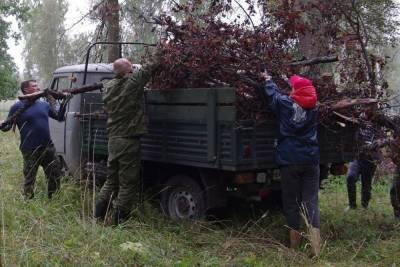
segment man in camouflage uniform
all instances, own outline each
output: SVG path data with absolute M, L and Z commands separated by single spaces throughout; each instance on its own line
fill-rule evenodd
M 116 77 L 104 85 L 105 91 L 103 98 L 105 110 L 108 114 L 107 126 L 108 138 L 108 172 L 107 179 L 100 192 L 97 198 L 94 213 L 94 217 L 103 220 L 110 206 L 112 199 L 116 198 L 114 204 L 113 224 L 118 224 L 125 221 L 129 217 L 133 204 L 137 203 L 138 188 L 141 165 L 140 152 L 140 137 L 147 132 L 147 122 L 144 110 L 144 87 L 150 79 L 159 64 L 151 63 L 141 68 L 137 73 L 133 74 L 132 64 L 126 58 L 120 58 L 113 63 L 114 72 L 116 73 Z
M 8 131 L 16 124 L 20 132 L 20 140 L 21 138 L 20 148 L 23 158 L 23 170 L 24 178 L 23 193 L 26 199 L 30 199 L 34 197 L 34 189 L 36 177 L 39 166 L 43 166 L 48 186 L 48 198 L 51 198 L 53 194 L 59 189 L 61 174 L 61 163 L 56 155 L 54 146 L 50 136 L 49 125 L 49 117 L 63 122 L 65 113 L 66 101 L 62 104 L 58 113 L 47 102 L 39 100 L 33 101 L 25 100 L 16 102 L 11 108 L 6 122 L 1 122 L 0 127 L 2 131 Z M 21 90 L 23 94 L 29 94 L 34 93 L 40 90 L 39 86 L 35 80 L 28 80 L 21 83 Z

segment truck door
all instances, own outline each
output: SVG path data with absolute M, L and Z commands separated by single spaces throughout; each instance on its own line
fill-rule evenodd
M 55 146 L 57 154 L 65 155 L 65 137 L 66 123 L 65 121 L 61 122 L 56 121 L 51 119 L 49 122 L 50 129 L 51 133 L 51 136 Z M 71 87 L 71 76 L 67 74 L 64 74 L 64 76 L 55 76 L 52 81 L 51 84 L 50 88 L 53 90 L 57 91 L 61 91 L 63 89 L 67 89 Z M 58 109 L 59 107 L 60 106 L 55 107 Z M 68 111 L 68 106 L 67 109 Z

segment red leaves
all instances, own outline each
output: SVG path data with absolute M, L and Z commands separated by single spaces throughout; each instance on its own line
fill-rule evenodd
M 342 33 L 338 22 L 341 14 L 337 14 L 337 1 L 328 2 L 322 1 L 312 5 L 298 4 L 293 1 L 279 6 L 268 14 L 268 18 L 258 26 L 253 27 L 248 15 L 255 12 L 253 0 L 245 0 L 248 4 L 247 17 L 242 23 L 228 23 L 226 17 L 231 21 L 235 20 L 231 12 L 234 1 L 213 1 L 205 10 L 201 0 L 197 0 L 188 5 L 178 5 L 173 9 L 185 18 L 183 22 L 177 23 L 168 16 L 162 15 L 156 20 L 158 24 L 162 25 L 170 37 L 167 45 L 163 48 L 162 67 L 153 79 L 151 87 L 159 89 L 182 88 L 195 88 L 229 86 L 237 88 L 239 98 L 238 107 L 241 112 L 241 117 L 258 119 L 265 115 L 265 105 L 254 88 L 260 84 L 259 73 L 266 65 L 268 71 L 272 74 L 275 82 L 284 90 L 290 89 L 287 83 L 280 78 L 282 74 L 290 75 L 295 73 L 304 75 L 312 78 L 318 92 L 320 102 L 335 101 L 345 98 L 360 97 L 360 91 L 365 89 L 364 84 L 367 78 L 366 71 L 360 59 L 357 47 L 354 48 L 356 55 L 349 56 L 350 52 L 346 50 L 346 54 L 341 58 L 336 71 L 345 88 L 340 94 L 332 74 L 329 78 L 317 76 L 312 77 L 313 73 L 307 73 L 308 69 L 299 67 L 288 67 L 288 62 L 301 60 L 302 56 L 299 52 L 299 35 L 306 33 L 320 34 L 328 38 L 332 43 L 325 55 L 331 55 L 343 50 Z M 303 17 L 319 11 L 321 25 L 310 25 L 308 20 Z M 350 77 L 357 86 L 347 86 Z M 323 23 L 328 18 L 332 23 Z M 312 70 L 318 71 L 315 65 Z M 321 30 L 322 25 L 326 27 Z

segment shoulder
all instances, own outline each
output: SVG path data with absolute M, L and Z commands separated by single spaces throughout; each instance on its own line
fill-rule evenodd
M 24 107 L 23 101 L 22 103 L 19 99 L 18 101 L 13 104 L 10 109 L 11 112 L 13 112 L 20 108 Z
M 106 89 L 106 90 L 110 88 L 123 86 L 125 84 L 128 82 L 129 82 L 130 79 L 126 77 L 117 77 L 108 81 L 103 84 Z
M 281 94 L 280 96 L 280 100 L 282 104 L 288 107 L 292 107 L 294 102 L 288 95 Z
M 47 108 L 50 107 L 49 103 L 45 101 L 39 100 L 38 99 L 35 103 L 35 105 L 37 105 L 41 107 Z
M 114 83 L 115 83 L 116 80 L 119 80 L 117 78 L 113 78 L 108 80 L 103 81 L 103 86 L 108 86 Z
M 24 106 L 24 105 L 19 99 L 18 101 L 14 103 L 11 107 L 11 109 L 15 108 L 19 108 Z
M 288 95 L 282 94 L 281 98 L 283 102 L 284 101 L 288 103 L 293 104 L 294 102 Z

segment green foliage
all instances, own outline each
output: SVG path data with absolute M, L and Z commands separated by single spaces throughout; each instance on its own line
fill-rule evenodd
M 19 36 L 11 31 L 10 26 L 10 22 L 6 21 L 6 18 L 13 17 L 19 21 L 23 20 L 27 10 L 19 1 L 2 0 L 0 3 L 0 99 L 6 99 L 15 97 L 16 93 L 18 90 L 18 80 L 16 67 L 11 57 L 7 52 L 8 48 L 7 39 L 11 37 L 18 39 Z
M 153 17 L 158 16 L 162 13 L 171 13 L 178 20 L 182 20 L 182 13 L 173 13 L 170 7 L 174 7 L 175 3 L 180 4 L 186 4 L 188 0 L 179 0 L 175 1 L 165 0 L 139 0 L 141 1 L 128 0 L 123 3 L 121 7 L 122 13 L 122 19 L 121 24 L 123 25 L 122 30 L 122 35 L 124 40 L 148 43 L 155 43 L 159 40 L 161 35 L 164 34 L 161 29 L 157 28 L 153 21 Z M 140 62 L 144 54 L 145 48 L 140 46 L 132 47 L 134 46 L 126 46 L 123 51 L 125 55 L 133 60 L 133 62 Z
M 15 97 L 16 93 L 18 89 L 18 84 L 17 71 L 15 65 L 10 56 L 7 52 L 8 47 L 6 41 L 6 40 L 9 35 L 8 23 L 4 22 L 0 16 L 0 99 L 6 99 Z
M 374 185 L 372 202 L 368 210 L 359 209 L 348 213 L 343 212 L 347 201 L 344 177 L 331 178 L 325 189 L 320 192 L 321 205 L 322 233 L 325 243 L 321 258 L 312 260 L 308 256 L 308 244 L 304 241 L 300 253 L 294 253 L 285 247 L 287 230 L 284 226 L 284 218 L 280 212 L 255 213 L 251 214 L 248 203 L 238 202 L 223 221 L 194 223 L 174 222 L 167 220 L 154 205 L 146 204 L 141 214 L 124 226 L 113 228 L 94 223 L 88 216 L 92 198 L 90 194 L 85 196 L 79 186 L 72 181 L 63 181 L 61 192 L 50 201 L 47 199 L 43 171 L 38 174 L 36 197 L 30 201 L 24 201 L 20 192 L 22 169 L 22 160 L 18 148 L 19 138 L 11 133 L 3 133 L 0 142 L 1 149 L 0 154 L 0 219 L 1 223 L 0 244 L 2 266 L 18 266 L 23 265 L 36 266 L 45 264 L 51 266 L 369 266 L 378 264 L 384 266 L 396 266 L 400 264 L 400 225 L 393 220 L 387 189 L 387 183 Z
M 400 22 L 399 17 L 399 2 L 392 0 L 376 0 L 372 1 L 368 0 L 355 1 L 356 4 L 354 10 L 355 15 L 354 20 L 360 19 L 361 23 L 361 26 L 364 36 L 366 44 L 382 48 L 388 44 L 395 44 L 398 38 Z
M 86 47 L 89 45 L 92 34 L 82 33 L 70 36 L 65 28 L 64 23 L 68 7 L 66 0 L 29 0 L 32 7 L 29 13 L 29 21 L 24 23 L 22 32 L 25 40 L 25 49 L 24 53 L 25 59 L 25 78 L 34 78 L 40 80 L 42 84 L 47 85 L 51 78 L 53 71 L 57 68 L 62 66 L 83 63 Z
M 87 48 L 90 44 L 91 37 L 93 36 L 89 33 L 81 33 L 75 35 L 71 37 L 71 36 L 64 35 L 63 40 L 59 53 L 59 61 L 58 65 L 60 66 L 80 64 L 84 63 Z
M 16 70 L 10 59 L 8 60 L 2 60 L 0 63 L 0 99 L 10 99 L 15 97 L 19 87 L 18 86 L 18 78 L 16 72 Z
M 64 63 L 63 60 L 64 42 L 68 42 L 63 35 L 65 31 L 64 26 L 65 15 L 67 11 L 67 4 L 65 0 L 43 0 L 39 1 L 34 1 L 31 3 L 32 7 L 29 13 L 29 20 L 26 21 L 23 26 L 23 35 L 25 39 L 25 48 L 24 53 L 26 69 L 24 74 L 26 78 L 34 78 L 40 80 L 42 84 L 47 84 L 50 80 L 53 71 Z

